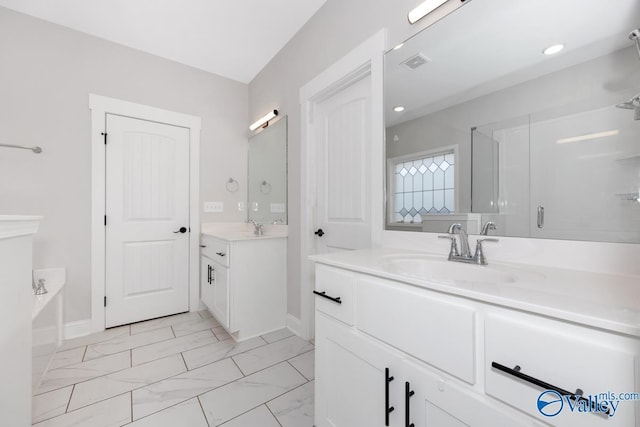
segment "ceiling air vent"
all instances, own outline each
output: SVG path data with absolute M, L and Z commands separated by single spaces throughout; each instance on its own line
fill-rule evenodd
M 417 53 L 401 63 L 402 66 L 410 70 L 414 70 L 423 65 L 432 61 L 428 57 L 421 53 Z

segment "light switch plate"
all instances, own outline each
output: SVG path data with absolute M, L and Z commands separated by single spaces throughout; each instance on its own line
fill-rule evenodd
M 220 213 L 224 211 L 224 203 L 220 201 L 215 201 L 217 202 L 204 202 L 204 212 L 207 213 Z

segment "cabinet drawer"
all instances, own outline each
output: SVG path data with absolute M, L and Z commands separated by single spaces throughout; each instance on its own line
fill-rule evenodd
M 471 384 L 475 382 L 474 368 L 475 354 L 475 341 L 474 337 L 475 311 L 471 308 L 445 298 L 432 295 L 427 291 L 409 286 L 394 283 L 389 281 L 362 276 L 357 282 L 357 313 L 356 324 L 357 328 L 427 363 L 451 374 Z
M 225 266 L 229 266 L 229 261 L 230 255 L 229 246 L 228 242 L 222 241 L 209 236 L 203 235 L 201 238 L 201 254 L 207 256 L 213 260 Z
M 634 357 L 631 348 L 625 348 L 617 341 L 608 341 L 605 335 L 580 327 L 546 319 L 499 316 L 489 316 L 485 323 L 485 381 L 486 393 L 515 407 L 537 418 L 558 426 L 634 426 L 636 402 L 620 401 L 612 416 L 600 415 L 588 411 L 589 406 L 586 401 L 577 403 L 554 392 L 545 392 L 549 387 L 535 384 L 492 366 L 492 361 L 511 369 L 519 365 L 519 372 L 548 384 L 573 393 L 580 388 L 585 398 L 605 393 L 632 392 L 636 390 L 634 378 Z M 545 406 L 545 402 L 555 402 Z M 538 408 L 542 404 L 542 413 Z
M 356 275 L 347 271 L 321 265 L 317 265 L 316 270 L 316 277 L 315 292 L 324 293 L 323 295 L 316 295 L 315 302 L 316 309 L 329 315 L 349 325 L 354 325 L 355 309 L 355 297 Z M 339 298 L 339 302 L 333 301 Z

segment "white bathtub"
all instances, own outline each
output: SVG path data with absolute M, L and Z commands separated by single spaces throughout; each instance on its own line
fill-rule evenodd
M 45 278 L 45 286 L 49 293 L 42 295 L 33 295 L 32 318 L 32 392 L 36 394 L 43 376 L 49 368 L 54 355 L 63 340 L 63 292 L 65 281 L 65 269 L 58 269 L 34 270 L 34 280 L 37 284 L 38 278 Z

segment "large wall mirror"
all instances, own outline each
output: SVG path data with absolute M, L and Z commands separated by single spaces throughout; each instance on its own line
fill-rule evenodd
M 249 139 L 248 168 L 248 219 L 261 223 L 287 224 L 287 117 L 285 116 L 261 130 Z
M 585 7 L 584 0 L 478 0 L 469 2 L 385 55 L 386 199 L 386 229 L 443 232 L 454 222 L 463 223 L 470 233 L 479 233 L 482 224 L 492 220 L 498 228 L 490 234 L 507 236 L 640 243 L 640 48 L 631 32 L 640 26 L 640 3 L 636 0 L 592 1 Z

